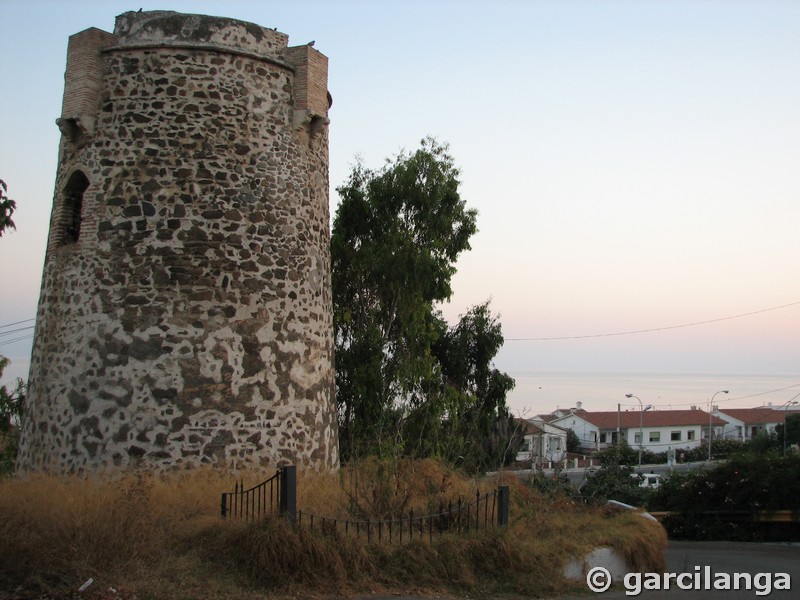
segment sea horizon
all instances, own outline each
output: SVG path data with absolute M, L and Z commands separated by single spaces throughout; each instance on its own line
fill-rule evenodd
M 507 370 L 507 374 L 515 379 L 516 387 L 507 395 L 507 404 L 513 415 L 527 417 L 551 412 L 558 409 L 573 408 L 580 402 L 583 409 L 598 411 L 617 410 L 618 403 L 621 410 L 640 410 L 640 405 L 636 398 L 627 398 L 626 393 L 640 398 L 642 408 L 650 405 L 656 410 L 670 410 L 698 408 L 706 411 L 713 396 L 715 406 L 734 408 L 766 406 L 777 408 L 791 401 L 800 399 L 800 374 L 770 374 L 756 373 L 740 374 L 718 373 L 645 372 Z
M 633 398 L 626 398 L 624 394 L 632 394 L 640 399 L 643 407 L 652 405 L 654 410 L 688 409 L 694 406 L 706 411 L 713 395 L 715 405 L 732 408 L 767 406 L 778 408 L 793 400 L 800 402 L 800 373 L 791 374 L 751 373 L 653 372 L 585 370 L 578 371 L 560 370 L 504 369 L 498 366 L 516 381 L 515 387 L 507 396 L 507 405 L 512 415 L 526 417 L 549 413 L 561 408 L 575 408 L 579 401 L 584 409 L 598 411 L 616 410 L 619 403 L 621 410 L 639 410 L 639 402 Z M 27 380 L 28 376 L 29 359 L 13 357 L 0 383 L 8 385 L 18 377 Z M 717 393 L 727 389 L 729 394 Z

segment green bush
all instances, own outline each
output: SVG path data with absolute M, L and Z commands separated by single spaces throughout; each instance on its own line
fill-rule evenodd
M 629 444 L 623 440 L 621 443 L 611 445 L 597 453 L 596 457 L 600 460 L 603 465 L 629 465 L 638 464 L 638 450 L 631 448 Z
M 782 441 L 776 432 L 761 432 L 748 442 L 744 443 L 748 451 L 752 453 L 761 455 L 769 453 L 779 454 L 782 448 Z
M 711 447 L 713 459 L 725 459 L 742 452 L 746 447 L 740 440 L 720 439 L 713 439 Z M 686 462 L 699 462 L 708 460 L 708 443 L 706 439 L 702 445 L 687 451 L 686 452 Z
M 642 464 L 667 464 L 667 452 L 653 452 L 645 450 L 642 455 Z
M 787 510 L 800 511 L 800 457 L 794 455 L 783 457 L 773 453 L 761 455 L 751 452 L 739 452 L 729 460 L 709 470 L 671 473 L 649 499 L 648 506 L 650 510 L 674 513 L 663 522 L 671 537 L 679 539 L 719 539 L 756 541 L 762 538 L 763 529 L 748 518 L 738 521 L 727 519 L 725 513 L 732 514 L 743 511 L 750 513 L 762 511 Z
M 568 477 L 562 473 L 557 475 L 548 476 L 543 473 L 539 472 L 534 475 L 525 481 L 526 484 L 547 498 L 553 498 L 562 495 L 567 497 L 571 497 L 575 494 Z
M 641 480 L 634 472 L 630 465 L 612 463 L 604 466 L 592 475 L 588 479 L 581 489 L 581 495 L 588 502 L 596 504 L 604 503 L 609 500 L 614 500 L 636 506 L 643 506 L 650 490 L 640 487 Z

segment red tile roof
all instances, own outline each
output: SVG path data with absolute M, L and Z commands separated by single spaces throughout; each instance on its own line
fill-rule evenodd
M 541 428 L 537 422 L 531 419 L 517 418 L 513 419 L 515 426 L 518 427 L 523 434 L 530 434 L 547 433 L 547 431 Z M 555 430 L 563 430 L 563 428 L 556 425 L 547 424 Z
M 533 423 L 529 421 L 521 428 L 522 435 L 529 434 L 542 434 L 546 432 Z
M 786 416 L 785 411 L 780 411 L 766 407 L 756 407 L 758 408 L 736 409 L 720 409 L 720 412 L 744 423 L 749 424 L 778 423 L 784 423 Z
M 617 411 L 593 412 L 584 412 L 577 415 L 600 429 L 616 429 L 619 421 L 621 429 L 639 428 L 641 416 L 643 427 L 660 427 L 698 425 L 709 426 L 709 413 L 702 410 L 664 410 L 662 411 L 626 411 L 618 413 Z M 717 417 L 712 417 L 711 425 L 726 425 L 725 421 Z

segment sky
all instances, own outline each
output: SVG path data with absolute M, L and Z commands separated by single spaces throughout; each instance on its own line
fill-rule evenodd
M 90 27 L 113 31 L 115 16 L 129 10 L 169 10 L 242 19 L 289 34 L 291 46 L 310 42 L 329 58 L 331 211 L 338 205 L 335 188 L 344 183 L 357 158 L 375 169 L 400 152 L 415 150 L 426 135 L 448 144 L 461 173 L 461 194 L 469 207 L 478 209 L 478 232 L 458 262 L 451 301 L 441 307 L 449 321 L 489 298 L 507 339 L 494 364 L 518 380 L 508 404 L 541 412 L 579 400 L 595 410 L 613 408 L 634 381 L 609 385 L 608 374 L 626 373 L 641 379 L 649 374 L 715 375 L 673 394 L 649 377 L 650 394 L 669 404 L 707 402 L 725 379 L 749 377 L 742 406 L 786 402 L 800 391 L 800 57 L 800 2 L 772 0 L 604 0 L 460 1 L 428 0 L 157 2 L 0 0 L 0 74 L 0 177 L 17 203 L 16 228 L 0 239 L 0 353 L 13 360 L 2 381 L 26 376 L 31 343 L 31 319 L 35 316 L 53 194 L 59 133 L 54 121 L 60 114 L 68 36 Z M 577 374 L 596 376 L 576 391 Z

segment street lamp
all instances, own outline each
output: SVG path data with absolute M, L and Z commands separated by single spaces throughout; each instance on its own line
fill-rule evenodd
M 712 413 L 713 401 L 716 395 L 723 393 L 727 394 L 730 392 L 727 390 L 722 390 L 713 394 L 709 402 L 709 418 L 708 441 L 708 461 L 712 461 L 712 452 L 711 448 L 712 434 Z
M 784 416 L 783 433 L 783 456 L 787 455 L 786 454 L 786 449 L 787 427 L 787 421 L 786 419 L 787 415 Z M 788 410 L 788 406 L 797 405 L 798 401 L 790 400 L 781 406 L 778 410 L 785 408 Z M 793 397 L 797 397 L 799 394 Z
M 632 394 L 625 394 L 626 398 L 635 398 L 639 402 L 640 406 L 640 431 L 639 450 L 638 463 L 640 468 L 642 464 L 643 435 L 643 412 L 653 407 L 649 406 L 645 410 L 643 407 L 641 399 L 636 396 Z

